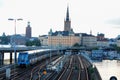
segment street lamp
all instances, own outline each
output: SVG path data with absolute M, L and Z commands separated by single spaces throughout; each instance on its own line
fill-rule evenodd
M 15 35 L 16 35 L 16 21 L 24 20 L 21 18 L 16 19 L 10 18 L 7 20 L 14 21 L 15 23 L 15 29 L 14 27 L 15 31 Z
M 11 46 L 14 47 L 14 64 L 16 64 L 17 60 L 17 55 L 16 51 L 15 47 L 16 49 L 15 45 L 16 45 L 14 40 L 14 44 L 12 39 L 14 38 L 11 38 Z M 16 21 L 24 20 L 21 18 L 16 19 L 10 18 L 7 20 L 14 21 L 15 25 L 14 23 L 15 27 L 14 26 L 15 33 L 15 37 L 16 35 Z

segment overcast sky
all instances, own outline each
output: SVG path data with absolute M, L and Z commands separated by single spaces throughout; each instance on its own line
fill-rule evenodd
M 17 21 L 16 25 L 17 34 L 25 34 L 25 29 L 27 25 L 28 20 L 29 21 L 31 22 L 32 32 L 32 36 L 37 36 L 47 34 L 51 27 L 53 31 L 60 30 L 62 31 L 64 28 L 64 19 L 66 16 L 67 5 L 68 7 L 69 5 L 69 10 L 70 14 L 72 29 L 73 27 L 74 32 L 79 33 L 90 33 L 90 30 L 92 30 L 92 34 L 95 35 L 97 35 L 98 31 L 100 33 L 104 33 L 105 35 L 105 37 L 112 38 L 118 37 L 116 36 L 120 34 L 120 1 L 118 0 L 0 0 L 0 34 L 1 36 L 4 31 L 6 34 L 7 35 L 11 35 L 15 33 L 14 30 L 14 22 L 12 21 L 8 21 L 8 18 L 15 18 L 13 19 L 21 18 L 24 20 L 22 21 Z

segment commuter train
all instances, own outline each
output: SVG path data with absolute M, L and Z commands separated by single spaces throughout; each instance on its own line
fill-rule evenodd
M 50 50 L 52 55 L 52 56 L 57 55 L 56 50 L 44 49 L 45 50 L 41 49 L 43 50 L 36 50 L 32 51 L 20 52 L 18 56 L 18 62 L 17 63 L 19 67 L 24 66 L 26 67 L 35 63 L 38 61 L 39 61 L 46 58 L 50 56 Z

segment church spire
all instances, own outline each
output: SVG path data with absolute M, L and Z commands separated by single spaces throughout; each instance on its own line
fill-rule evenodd
M 66 18 L 64 22 L 64 31 L 70 31 L 71 29 L 71 22 L 69 16 L 69 7 L 67 5 L 67 9 Z
M 90 35 L 92 35 L 92 30 L 90 30 Z
M 69 5 L 67 8 L 66 19 L 66 21 L 69 21 Z

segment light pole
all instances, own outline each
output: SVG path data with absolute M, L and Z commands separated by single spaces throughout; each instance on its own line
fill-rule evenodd
M 15 33 L 16 36 L 16 21 L 24 20 L 21 18 L 16 19 L 10 18 L 7 20 L 14 21 L 15 25 L 14 29 Z
M 60 36 L 61 38 L 61 33 L 59 31 L 58 35 L 59 39 L 58 44 L 58 56 L 60 53 L 60 46 L 61 40 Z
M 16 46 L 15 40 L 13 44 L 13 42 L 12 38 L 13 40 L 13 36 L 11 39 L 11 46 L 14 47 L 14 64 L 16 64 L 17 60 L 17 59 Z M 10 18 L 7 20 L 14 21 L 14 25 L 15 37 L 16 35 L 16 21 L 24 20 L 21 18 L 16 19 L 12 18 Z

